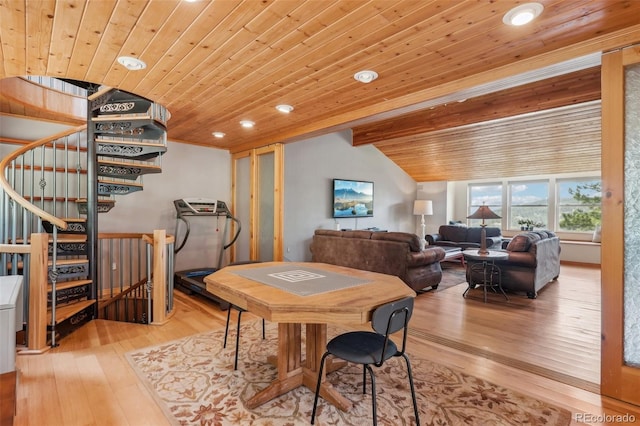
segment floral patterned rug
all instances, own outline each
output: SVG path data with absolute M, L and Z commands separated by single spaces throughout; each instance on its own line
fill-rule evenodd
M 128 360 L 170 420 L 177 425 L 309 425 L 314 394 L 303 386 L 250 411 L 243 403 L 257 391 L 265 387 L 276 375 L 275 367 L 266 362 L 267 355 L 276 353 L 276 325 L 267 323 L 267 340 L 261 340 L 261 321 L 247 322 L 242 325 L 238 371 L 233 371 L 235 332 L 230 332 L 231 344 L 222 349 L 224 330 L 213 331 L 127 353 Z M 529 397 L 431 361 L 410 355 L 422 425 L 569 425 L 571 420 L 571 411 Z M 415 422 L 404 361 L 394 358 L 375 370 L 378 408 L 378 423 L 382 425 L 411 425 Z M 355 405 L 349 412 L 342 412 L 321 398 L 318 404 L 317 425 L 357 425 L 372 424 L 371 394 L 362 395 L 362 366 L 349 365 L 328 375 L 328 380 Z M 330 328 L 329 335 L 338 331 Z

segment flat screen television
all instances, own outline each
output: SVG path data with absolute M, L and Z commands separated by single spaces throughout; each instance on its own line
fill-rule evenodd
M 342 179 L 333 179 L 333 218 L 348 218 L 369 217 L 373 217 L 373 201 L 374 197 L 373 186 L 374 182 Z

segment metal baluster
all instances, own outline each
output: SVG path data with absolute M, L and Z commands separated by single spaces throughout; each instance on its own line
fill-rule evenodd
M 76 198 L 80 198 L 81 190 L 81 174 L 82 168 L 81 163 L 80 144 L 81 146 L 80 139 L 80 133 L 78 133 L 77 140 L 76 155 L 77 153 L 77 165 L 76 169 L 77 185 L 77 193 Z
M 104 271 L 103 266 L 103 262 L 98 262 L 96 269 L 97 271 L 96 276 L 100 278 L 97 283 L 93 283 L 97 290 L 97 298 L 100 299 L 103 295 L 104 288 L 103 283 L 104 280 L 102 279 Z M 98 239 L 98 259 L 104 259 L 104 239 Z
M 18 204 L 15 200 L 10 200 L 11 212 L 10 214 L 11 218 L 10 243 L 17 244 L 17 237 L 18 233 L 17 228 L 18 208 Z M 11 274 L 14 275 L 18 274 L 18 265 L 19 253 L 12 253 L 12 263 Z M 15 187 L 16 181 L 16 164 L 14 159 L 10 164 L 11 174 L 11 185 Z
M 57 217 L 57 173 L 57 144 L 58 140 L 54 140 L 53 143 L 52 162 L 52 214 Z
M 51 322 L 51 346 L 56 348 L 56 339 L 55 335 L 56 331 L 56 316 L 57 294 L 57 289 L 56 287 L 58 275 L 57 264 L 57 226 L 53 225 L 53 230 L 52 255 L 52 267 L 49 273 L 49 277 L 51 282 L 52 287 L 51 298 L 51 311 L 52 315 Z
M 64 146 L 64 181 L 65 179 L 64 186 L 64 217 L 69 217 L 69 175 L 68 173 L 69 169 L 68 165 L 69 159 L 69 152 L 68 148 L 69 142 L 69 138 L 70 137 L 66 136 Z
M 109 239 L 109 255 L 108 259 L 109 259 L 108 265 L 109 271 L 109 283 L 110 297 L 113 298 L 114 296 L 113 288 L 114 286 L 114 278 L 112 264 L 113 266 L 113 239 Z
M 44 210 L 45 206 L 44 207 L 45 199 L 45 189 L 46 185 L 45 172 L 45 148 L 43 145 L 41 148 L 41 178 L 39 184 L 39 185 L 41 189 L 41 204 L 40 208 Z

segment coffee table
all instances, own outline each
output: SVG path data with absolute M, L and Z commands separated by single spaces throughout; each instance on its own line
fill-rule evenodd
M 445 256 L 442 260 L 441 262 L 448 261 L 460 261 L 463 267 L 465 265 L 464 256 L 461 248 L 447 248 L 443 247 L 445 251 Z
M 327 324 L 351 325 L 366 324 L 370 321 L 373 311 L 380 305 L 406 297 L 415 297 L 416 293 L 399 278 L 394 276 L 321 263 L 307 262 L 266 262 L 225 267 L 204 278 L 208 292 L 269 321 L 278 323 L 278 353 L 267 360 L 277 366 L 277 377 L 266 387 L 258 392 L 246 402 L 247 408 L 254 408 L 299 386 L 305 386 L 315 393 L 320 360 L 326 349 L 327 335 Z M 264 283 L 262 278 L 256 278 L 255 271 L 259 268 L 285 267 L 291 270 L 290 276 L 303 276 L 307 273 L 319 275 L 339 274 L 347 278 L 359 279 L 362 283 L 332 290 L 301 295 Z M 321 397 L 347 412 L 353 404 L 342 395 L 322 377 L 320 393 Z M 302 361 L 301 324 L 306 324 L 306 360 Z M 333 371 L 345 364 L 335 361 L 327 365 L 327 371 Z

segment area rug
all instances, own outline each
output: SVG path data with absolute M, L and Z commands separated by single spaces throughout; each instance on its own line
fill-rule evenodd
M 461 284 L 466 284 L 466 276 L 465 267 L 460 264 L 459 262 L 455 263 L 451 262 L 441 262 L 442 274 L 442 278 L 435 292 L 439 292 Z
M 242 325 L 238 371 L 233 371 L 234 349 L 222 349 L 224 330 L 212 331 L 184 338 L 156 346 L 129 352 L 126 356 L 131 365 L 172 423 L 178 425 L 309 425 L 314 396 L 312 391 L 301 387 L 251 410 L 246 408 L 244 403 L 257 391 L 265 387 L 276 375 L 275 367 L 265 361 L 267 356 L 276 352 L 276 324 L 267 324 L 267 340 L 261 339 L 261 321 L 252 321 Z M 569 411 L 529 397 L 428 360 L 410 354 L 422 425 L 568 425 L 572 416 Z M 411 400 L 404 363 L 397 359 L 393 359 L 376 371 L 378 422 L 382 425 L 394 425 L 415 424 Z M 349 365 L 326 377 L 354 405 L 349 412 L 343 412 L 320 398 L 316 425 L 363 425 L 372 423 L 370 394 L 362 395 L 362 367 Z M 330 327 L 329 334 L 338 333 L 337 329 Z

